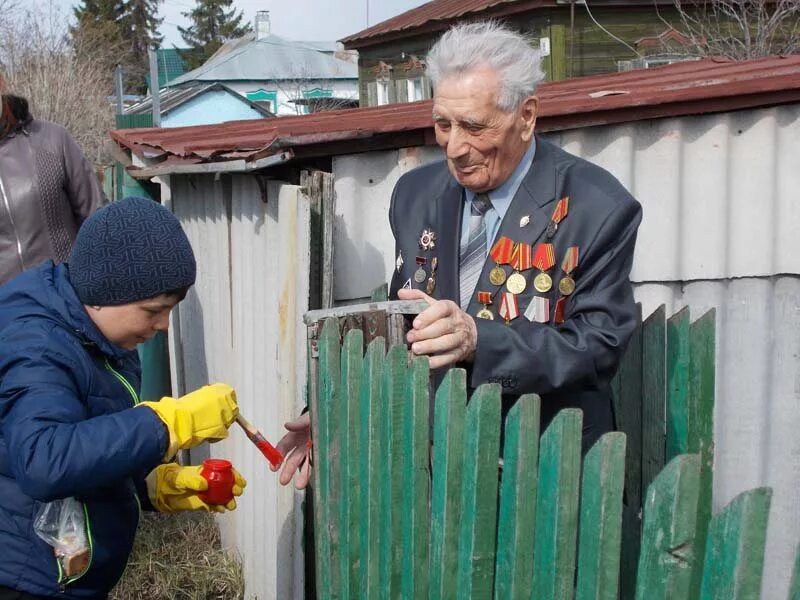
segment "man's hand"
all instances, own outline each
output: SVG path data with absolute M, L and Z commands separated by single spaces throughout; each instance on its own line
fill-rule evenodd
M 276 447 L 285 457 L 281 471 L 280 480 L 281 485 L 287 485 L 294 476 L 296 489 L 301 490 L 307 486 L 311 475 L 311 461 L 312 455 L 310 441 L 310 413 L 305 413 L 293 421 L 285 423 L 284 427 L 289 431 L 281 438 Z M 271 467 L 274 472 L 280 467 Z
M 474 358 L 477 342 L 477 330 L 474 319 L 451 300 L 435 300 L 420 290 L 400 289 L 397 294 L 400 300 L 425 300 L 430 306 L 413 320 L 413 329 L 407 333 L 407 340 L 411 345 L 412 352 L 416 355 L 428 355 L 431 369 L 439 368 L 461 362 L 471 362 Z

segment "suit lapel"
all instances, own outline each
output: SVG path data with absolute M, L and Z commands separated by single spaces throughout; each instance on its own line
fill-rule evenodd
M 531 167 L 521 183 L 500 225 L 495 240 L 505 235 L 516 242 L 523 241 L 533 245 L 542 237 L 551 218 L 552 204 L 556 194 L 556 171 L 552 151 L 548 144 L 537 137 L 536 141 L 537 145 L 535 155 Z M 489 282 L 489 272 L 494 266 L 494 262 L 489 256 L 485 263 L 475 291 L 492 291 L 496 305 L 494 309 L 495 315 L 499 309 L 499 291 L 505 291 L 505 285 L 498 288 Z M 481 307 L 477 300 L 477 292 L 471 299 L 467 312 L 474 316 Z M 521 218 L 528 216 L 529 222 L 525 227 L 520 227 Z M 506 266 L 506 273 L 512 273 L 511 269 Z
M 453 178 L 449 177 L 446 187 L 436 202 L 436 213 L 434 222 L 438 225 L 437 236 L 438 240 L 436 247 L 438 259 L 437 276 L 437 283 L 432 296 L 438 299 L 454 299 L 458 302 L 459 292 L 459 252 L 463 206 L 463 190 Z

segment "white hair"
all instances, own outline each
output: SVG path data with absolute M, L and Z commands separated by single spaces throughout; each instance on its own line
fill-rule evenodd
M 534 94 L 539 83 L 544 79 L 540 53 L 524 36 L 494 21 L 454 25 L 433 45 L 426 58 L 427 72 L 435 88 L 441 80 L 483 67 L 488 67 L 497 73 L 500 81 L 497 103 L 499 109 L 506 111 L 514 110 L 529 96 Z

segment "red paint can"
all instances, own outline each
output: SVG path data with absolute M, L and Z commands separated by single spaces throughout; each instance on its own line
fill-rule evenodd
M 210 505 L 225 505 L 233 499 L 233 488 L 235 481 L 232 465 L 230 461 L 222 459 L 205 459 L 200 473 L 208 482 L 208 490 L 199 494 L 200 499 Z

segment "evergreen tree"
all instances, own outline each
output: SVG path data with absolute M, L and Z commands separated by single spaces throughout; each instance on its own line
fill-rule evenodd
M 91 49 L 93 45 L 103 48 L 114 48 L 114 60 L 123 66 L 126 90 L 132 93 L 144 93 L 146 89 L 145 76 L 149 71 L 148 48 L 160 45 L 163 38 L 156 33 L 162 20 L 157 17 L 160 0 L 82 0 L 81 4 L 73 9 L 77 24 L 71 28 L 73 43 L 76 49 Z
M 249 23 L 242 24 L 242 13 L 230 8 L 234 0 L 197 0 L 197 6 L 190 11 L 182 13 L 184 17 L 190 18 L 192 24 L 187 28 L 179 27 L 179 31 L 189 50 L 182 53 L 189 69 L 194 69 L 201 65 L 209 58 L 227 41 L 242 37 L 253 30 Z

